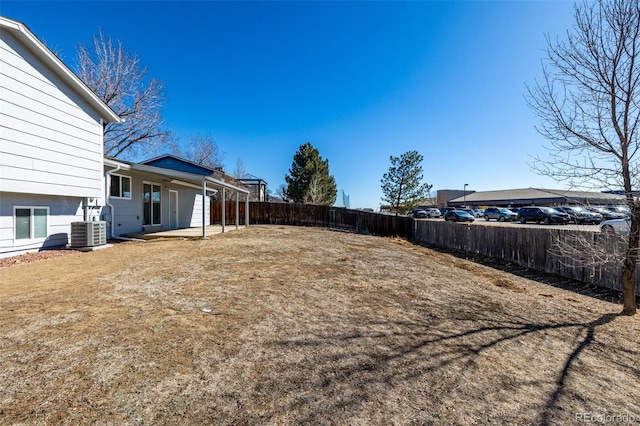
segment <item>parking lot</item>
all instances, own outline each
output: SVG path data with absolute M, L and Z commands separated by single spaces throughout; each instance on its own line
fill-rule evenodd
M 512 227 L 535 228 L 549 228 L 556 229 L 556 228 L 586 231 L 600 232 L 600 225 L 589 225 L 583 224 L 579 225 L 571 223 L 566 225 L 558 224 L 552 224 L 548 225 L 531 223 L 521 224 L 517 221 L 507 222 L 501 222 L 493 220 L 487 221 L 483 218 L 475 218 L 475 222 L 469 223 L 461 222 L 460 225 L 481 226 L 501 226 Z M 429 219 L 417 219 L 415 220 L 434 221 L 444 221 L 444 218 L 433 218 Z M 448 222 L 454 226 L 458 223 Z

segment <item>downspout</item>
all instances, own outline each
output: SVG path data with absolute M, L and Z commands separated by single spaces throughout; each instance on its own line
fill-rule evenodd
M 110 198 L 109 191 L 111 180 L 111 174 L 115 173 L 121 169 L 120 165 L 116 165 L 116 168 L 113 170 L 105 172 L 106 179 L 105 190 L 105 203 L 110 209 L 111 222 L 110 223 L 110 235 L 111 239 L 115 239 L 120 240 L 129 241 L 146 242 L 146 240 L 134 238 L 129 238 L 117 236 L 116 237 L 114 233 L 115 211 L 114 207 L 109 201 Z
M 114 207 L 110 202 L 110 197 L 109 190 L 111 183 L 111 174 L 118 172 L 121 168 L 119 164 L 117 164 L 115 169 L 105 173 L 106 178 L 105 189 L 105 203 L 110 209 L 111 222 L 110 223 L 110 236 L 113 240 L 115 238 L 114 229 L 114 223 L 115 211 Z
M 89 206 L 89 199 L 85 197 L 83 200 L 83 221 L 86 222 L 89 220 L 89 216 L 88 212 Z

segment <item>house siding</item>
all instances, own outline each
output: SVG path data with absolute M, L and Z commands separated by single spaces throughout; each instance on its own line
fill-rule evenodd
M 54 195 L 69 197 L 101 198 L 103 193 L 102 160 L 102 122 L 97 113 L 91 108 L 69 87 L 52 72 L 23 45 L 7 31 L 0 31 L 0 194 L 4 199 L 10 193 Z
M 155 183 L 161 186 L 161 224 L 156 227 L 149 226 L 146 230 L 157 229 L 170 230 L 170 196 L 169 191 L 178 191 L 178 228 L 185 228 L 193 226 L 201 226 L 202 197 L 201 190 L 170 183 L 166 176 L 120 170 L 114 174 L 131 178 L 131 199 L 109 197 L 108 201 L 113 207 L 114 215 L 109 206 L 102 207 L 101 219 L 107 221 L 109 227 L 108 231 L 110 236 L 110 225 L 113 218 L 114 235 L 133 234 L 145 231 L 143 224 L 143 182 Z M 206 207 L 206 219 L 208 224 L 209 218 L 208 214 L 209 202 L 207 196 Z
M 43 196 L 41 195 L 0 193 L 0 257 L 10 256 L 36 250 L 64 247 L 69 243 L 72 222 L 84 220 L 83 199 L 74 197 Z M 44 240 L 15 240 L 14 209 L 17 207 L 44 207 L 49 209 L 47 236 Z

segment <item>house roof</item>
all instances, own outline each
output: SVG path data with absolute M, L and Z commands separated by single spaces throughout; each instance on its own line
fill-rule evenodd
M 210 185 L 215 188 L 223 188 L 240 192 L 245 194 L 249 194 L 249 190 L 228 183 L 212 177 L 200 174 L 192 173 L 181 171 L 139 163 L 130 162 L 108 158 L 104 158 L 104 165 L 109 167 L 142 172 L 151 173 L 163 176 L 176 181 L 182 181 L 177 183 L 185 182 L 191 185 L 202 185 L 203 182 Z
M 175 170 L 204 175 L 209 175 L 223 181 L 229 180 L 247 184 L 257 184 L 263 182 L 266 186 L 267 182 L 252 175 L 246 175 L 249 177 L 237 179 L 222 170 L 222 168 L 213 168 L 201 165 L 194 162 L 172 154 L 165 154 L 140 162 L 143 164 Z
M 242 183 L 254 185 L 261 184 L 267 185 L 267 182 L 263 179 L 257 177 L 253 175 L 244 175 L 247 176 L 242 178 L 236 179 Z
M 39 39 L 29 29 L 26 25 L 18 21 L 12 20 L 0 15 L 0 32 L 6 32 L 11 34 L 23 44 L 25 45 L 28 50 L 40 60 L 58 77 L 70 87 L 99 114 L 102 119 L 107 122 L 122 122 L 123 120 L 105 103 Z
M 463 202 L 477 204 L 502 204 L 510 202 L 518 204 L 527 204 L 542 200 L 572 203 L 588 203 L 595 204 L 620 203 L 624 202 L 625 198 L 621 195 L 599 192 L 577 191 L 534 188 L 473 192 L 449 201 L 454 203 Z
M 172 154 L 164 154 L 141 162 L 139 163 L 144 164 L 160 167 L 169 168 L 176 170 L 180 170 L 184 171 L 191 170 L 197 174 L 212 175 L 218 169 L 205 166 Z

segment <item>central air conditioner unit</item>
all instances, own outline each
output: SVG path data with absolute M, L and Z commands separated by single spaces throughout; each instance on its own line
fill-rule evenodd
M 106 243 L 106 233 L 107 225 L 105 221 L 91 221 L 87 222 L 71 222 L 71 247 L 93 247 L 107 244 Z

